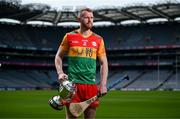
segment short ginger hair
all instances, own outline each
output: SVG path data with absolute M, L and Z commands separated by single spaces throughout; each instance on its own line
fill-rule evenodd
M 85 11 L 93 13 L 93 10 L 89 8 L 84 8 L 80 10 L 78 17 L 80 18 L 81 17 L 83 12 Z

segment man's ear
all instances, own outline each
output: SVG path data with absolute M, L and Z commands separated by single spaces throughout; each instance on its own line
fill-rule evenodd
M 77 17 L 77 21 L 80 22 L 80 17 Z

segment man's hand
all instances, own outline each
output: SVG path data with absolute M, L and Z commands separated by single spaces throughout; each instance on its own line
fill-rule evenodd
M 100 97 L 107 94 L 107 87 L 105 86 L 100 86 L 99 89 L 99 95 Z
M 59 73 L 58 76 L 58 81 L 62 82 L 63 80 L 68 79 L 68 75 L 64 73 Z

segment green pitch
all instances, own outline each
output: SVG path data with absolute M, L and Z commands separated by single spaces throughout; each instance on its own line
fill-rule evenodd
M 106 119 L 113 119 L 111 118 L 118 119 L 180 119 L 180 91 L 111 91 L 105 96 L 101 100 L 101 104 L 97 111 L 97 118 Z M 65 119 L 65 108 L 61 111 L 57 111 L 52 109 L 48 104 L 48 99 L 58 93 L 55 91 L 0 91 L 0 118 L 37 118 L 59 118 Z

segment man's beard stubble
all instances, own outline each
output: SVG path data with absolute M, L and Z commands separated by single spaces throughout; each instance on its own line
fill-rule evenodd
M 93 23 L 86 23 L 88 24 L 83 24 L 83 26 L 87 29 L 92 29 L 93 25 Z

